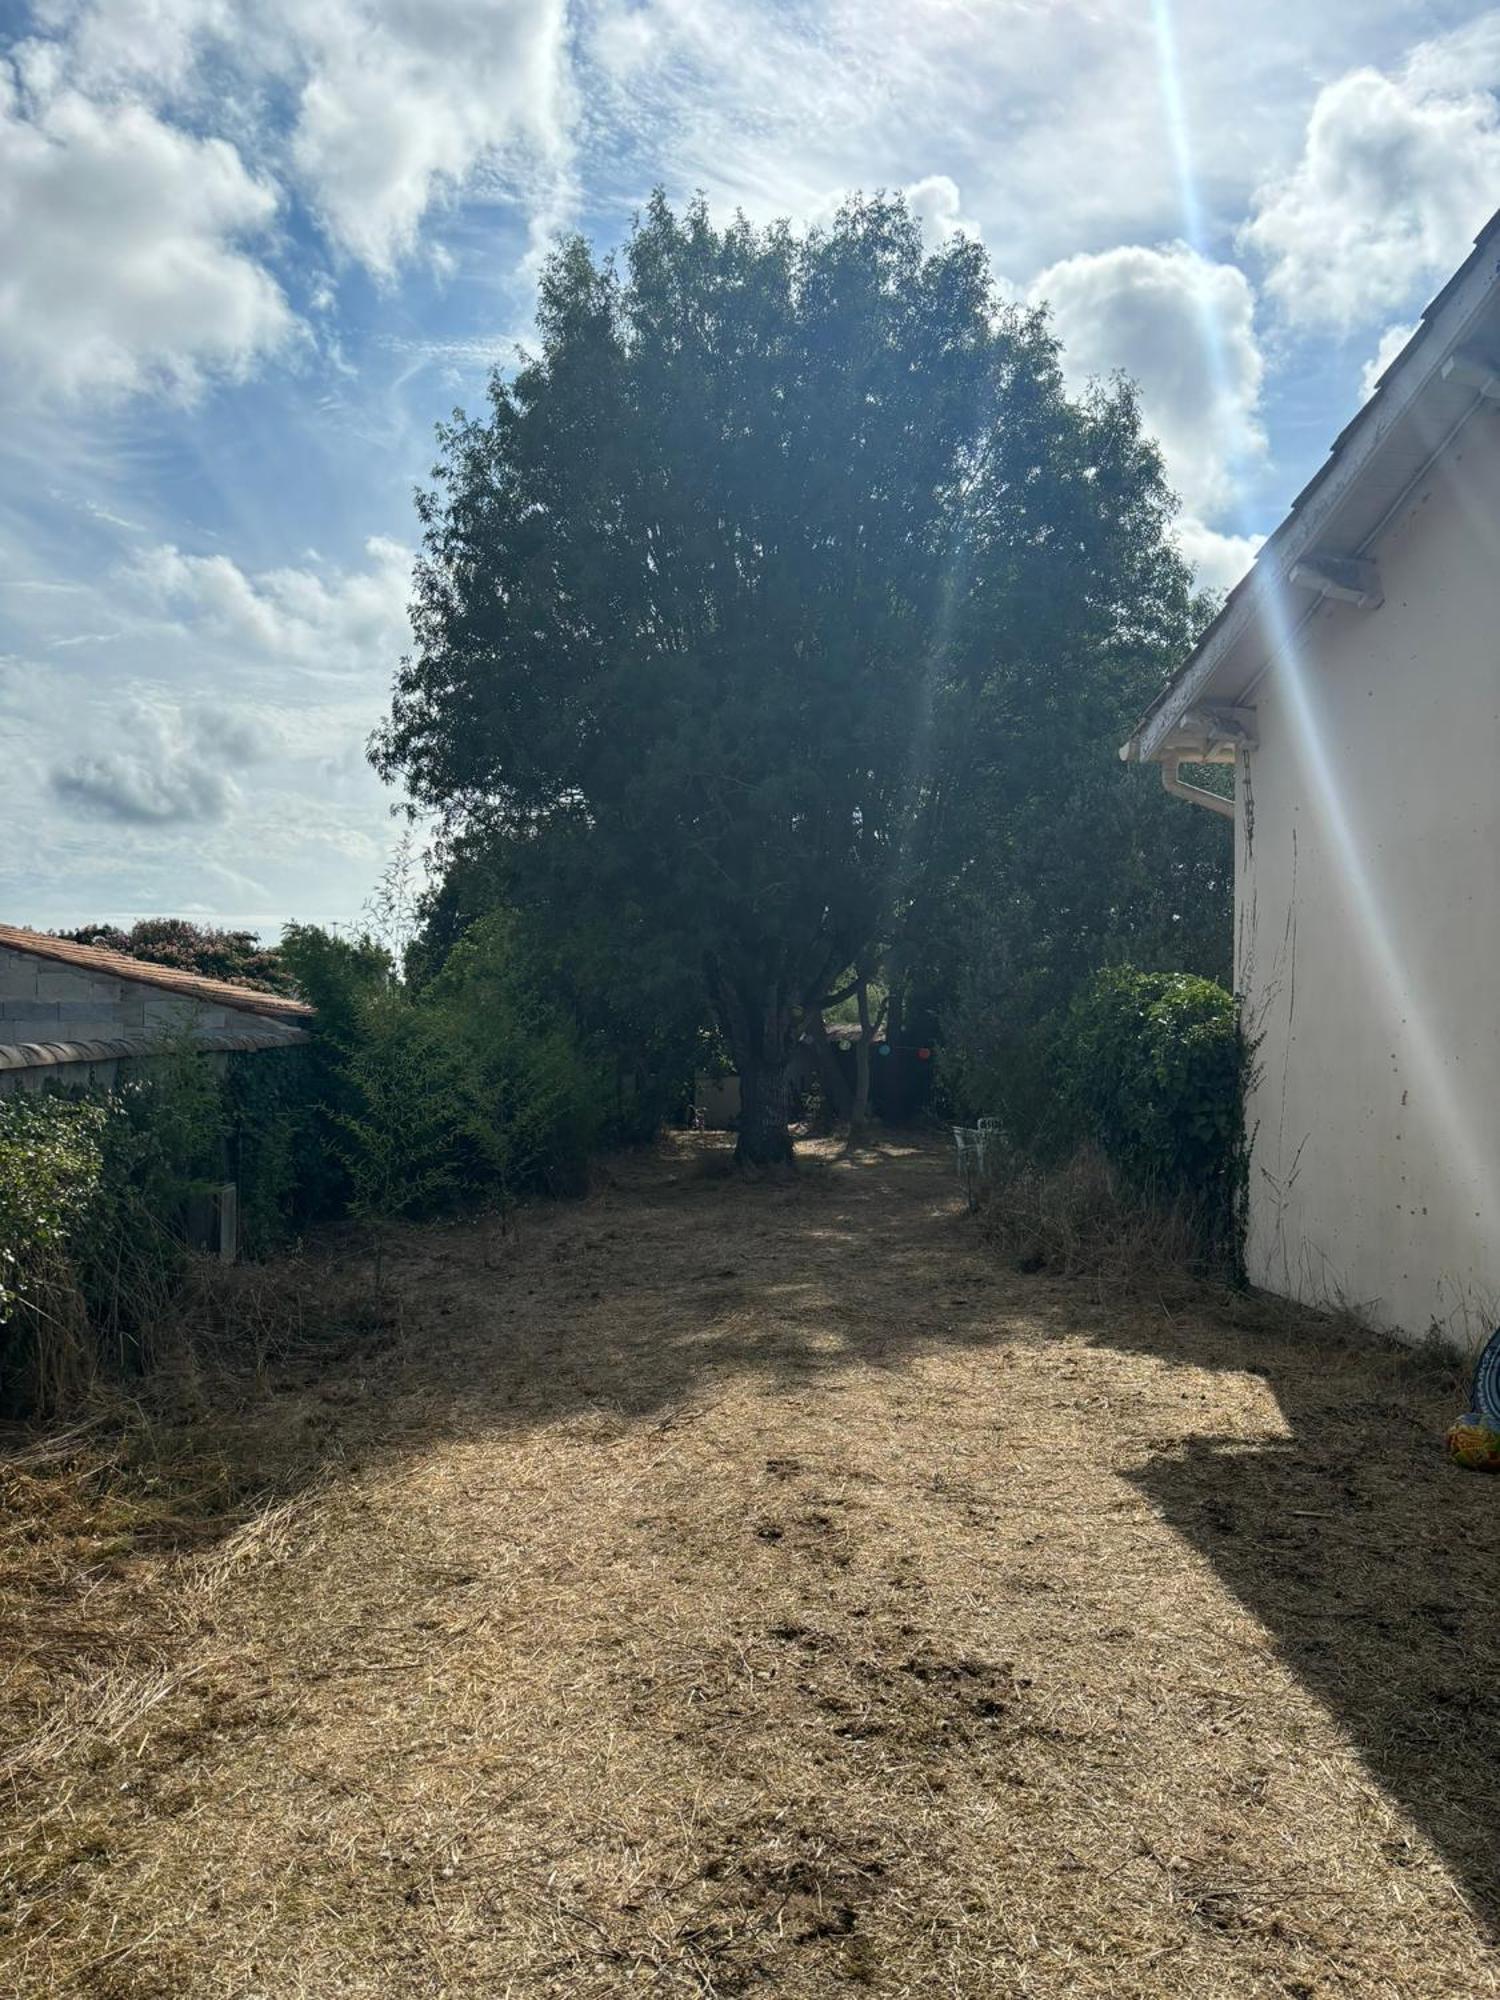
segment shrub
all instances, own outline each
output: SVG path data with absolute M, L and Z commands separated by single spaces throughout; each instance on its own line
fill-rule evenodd
M 648 1090 L 628 1091 L 619 1052 L 600 1031 L 588 1037 L 518 936 L 514 916 L 500 912 L 473 924 L 432 980 L 417 992 L 397 981 L 391 954 L 369 939 L 343 940 L 311 927 L 290 926 L 282 949 L 287 969 L 317 1013 L 310 1043 L 211 1062 L 189 1042 L 166 1048 L 113 1094 L 0 1098 L 0 1408 L 50 1411 L 73 1399 L 98 1366 L 133 1374 L 151 1366 L 165 1333 L 181 1319 L 181 1287 L 191 1265 L 187 1224 L 192 1197 L 231 1178 L 239 1186 L 242 1247 L 253 1257 L 275 1249 L 302 1220 L 351 1214 L 371 1224 L 456 1210 L 472 1203 L 583 1191 L 593 1149 L 650 1114 Z
M 70 1258 L 97 1348 L 117 1369 L 136 1373 L 150 1365 L 159 1325 L 185 1272 L 188 1256 L 185 1228 L 187 1204 L 194 1194 L 226 1178 L 228 1133 L 222 1078 L 203 1058 L 186 1045 L 169 1047 L 144 1070 L 106 1098 L 101 1136 L 101 1166 L 95 1194 L 70 1233 Z
M 371 940 L 347 941 L 311 925 L 288 925 L 280 949 L 301 996 L 315 1008 L 313 1040 L 302 1052 L 302 1093 L 306 1115 L 298 1149 L 297 1202 L 302 1212 L 317 1219 L 343 1215 L 354 1195 L 341 1121 L 360 1114 L 359 1088 L 349 1071 L 364 1037 L 369 1007 L 393 985 L 394 969 L 389 954 Z
M 345 1077 L 354 1097 L 352 1109 L 336 1113 L 336 1147 L 350 1178 L 349 1211 L 366 1222 L 429 1215 L 455 1206 L 464 1195 L 475 1193 L 487 1177 L 485 1151 L 479 1132 L 471 1080 L 462 1056 L 439 1022 L 394 987 L 368 997 L 360 1006 L 357 1039 L 349 1055 Z
M 152 1365 L 191 1260 L 185 1224 L 192 1196 L 234 1174 L 241 1193 L 242 1241 L 255 1254 L 276 1246 L 297 1216 L 298 1153 L 307 1117 L 295 1050 L 234 1057 L 222 1071 L 186 1045 L 166 1049 L 139 1074 L 110 1093 L 18 1095 L 0 1099 L 0 1408 L 12 1413 L 51 1412 L 74 1400 L 98 1367 L 135 1375 Z
M 509 912 L 496 912 L 475 923 L 453 950 L 422 1001 L 468 1064 L 477 1118 L 486 1136 L 488 1163 L 498 1189 L 504 1197 L 527 1192 L 575 1195 L 585 1186 L 589 1158 L 603 1133 L 605 1110 L 617 1080 L 601 1062 L 590 1062 L 570 1021 L 546 992 L 518 941 L 516 920 Z
M 0 1377 L 0 1405 L 12 1411 L 54 1410 L 74 1398 L 102 1360 L 121 1372 L 137 1372 L 149 1364 L 161 1320 L 183 1276 L 188 1256 L 182 1225 L 188 1197 L 209 1178 L 221 1178 L 225 1132 L 220 1082 L 202 1061 L 169 1053 L 144 1077 L 107 1096 L 21 1095 L 0 1100 Z
M 127 930 L 108 924 L 93 924 L 55 933 L 63 938 L 219 980 L 278 993 L 290 992 L 293 979 L 276 948 L 263 946 L 255 932 L 200 926 L 185 919 L 156 918 L 143 920 Z
M 1045 1159 L 1066 1146 L 1072 1135 L 1071 1114 L 1059 1100 L 1057 1086 L 1057 1020 L 1048 1017 L 1008 1031 L 994 1020 L 954 1014 L 947 1023 L 955 1039 L 937 1047 L 935 1080 L 940 1104 L 957 1122 L 971 1123 L 980 1116 L 996 1118 L 1010 1141 L 1032 1156 Z
M 1093 976 L 1074 999 L 1058 1037 L 1059 1094 L 1081 1137 L 1094 1141 L 1135 1190 L 1150 1197 L 1190 1200 L 1198 1211 L 1208 1243 L 1216 1249 L 1232 1249 L 1237 1241 L 1240 1200 L 1245 1182 L 1243 1100 L 1250 1054 L 1232 995 L 1213 982 L 1190 974 L 1150 974 L 1115 966 Z
M 314 1182 L 324 1178 L 316 1140 L 317 1105 L 311 1087 L 313 1052 L 308 1045 L 230 1055 L 222 1085 L 228 1136 L 229 1174 L 238 1187 L 240 1247 L 244 1255 L 258 1260 L 285 1244 L 298 1225 L 313 1212 Z
M 499 911 L 477 921 L 449 951 L 441 971 L 416 990 L 398 983 L 390 955 L 366 939 L 353 944 L 308 927 L 290 929 L 283 949 L 318 1017 L 310 1057 L 314 1125 L 312 1153 L 324 1161 L 310 1204 L 319 1213 L 351 1212 L 368 1221 L 425 1215 L 484 1200 L 506 1201 L 526 1193 L 567 1194 L 583 1190 L 590 1155 L 600 1141 L 613 1075 L 588 1057 L 569 1015 L 545 990 L 533 961 L 519 943 L 514 915 Z
M 72 1235 L 97 1196 L 102 1172 L 106 1106 L 95 1102 L 74 1102 L 49 1096 L 0 1098 L 0 1407 L 60 1403 L 74 1386 L 82 1360 L 80 1326 L 84 1312 L 68 1254 Z

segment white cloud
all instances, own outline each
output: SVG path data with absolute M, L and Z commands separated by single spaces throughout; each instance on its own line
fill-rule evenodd
M 234 25 L 231 0 L 52 0 L 34 9 L 39 25 L 50 31 L 50 39 L 21 43 L 18 57 L 33 86 L 41 89 L 65 74 L 73 85 L 107 97 L 146 78 L 157 91 L 179 91 L 188 84 L 205 38 L 229 34 Z
M 1188 516 L 1180 520 L 1176 527 L 1176 537 L 1183 556 L 1192 570 L 1198 587 L 1226 592 L 1247 573 L 1261 544 L 1261 537 L 1219 532 Z
M 1207 525 L 1233 505 L 1241 471 L 1265 456 L 1266 438 L 1258 414 L 1265 365 L 1254 327 L 1254 293 L 1244 274 L 1232 265 L 1213 263 L 1182 243 L 1154 248 L 1131 246 L 1065 260 L 1040 273 L 1029 290 L 1033 301 L 1049 303 L 1055 328 L 1062 341 L 1064 373 L 1075 391 L 1092 378 L 1123 371 L 1138 386 L 1144 423 L 1161 445 L 1169 477 L 1185 506 L 1177 528 L 1178 541 L 1201 586 L 1225 589 L 1243 575 L 1258 545 L 1255 538 Z
M 960 191 L 953 179 L 945 174 L 933 174 L 905 186 L 903 193 L 913 214 L 922 225 L 928 248 L 935 248 L 950 235 L 960 234 L 977 239 L 981 233 L 978 224 L 962 213 Z
M 1094 376 L 1122 371 L 1138 384 L 1145 423 L 1162 445 L 1169 474 L 1189 513 L 1206 518 L 1224 510 L 1234 499 L 1236 469 L 1263 456 L 1267 443 L 1257 414 L 1265 366 L 1254 328 L 1254 294 L 1244 274 L 1232 265 L 1213 263 L 1181 243 L 1159 248 L 1131 246 L 1070 258 L 1042 272 L 1031 285 L 1032 300 L 1049 302 L 1063 347 L 1064 372 L 1075 389 Z
M 155 385 L 190 394 L 210 372 L 238 375 L 287 341 L 293 318 L 278 285 L 242 246 L 267 230 L 278 204 L 274 188 L 250 173 L 234 148 L 221 139 L 199 139 L 164 123 L 139 103 L 100 104 L 67 89 L 41 100 L 24 97 L 0 62 L 0 362 L 18 391 L 117 394 Z
M 474 185 L 526 205 L 537 228 L 561 219 L 573 120 L 565 0 L 268 0 L 256 9 L 235 8 L 226 0 L 59 0 L 41 12 L 49 34 L 18 44 L 17 70 L 38 99 L 83 96 L 99 109 L 134 100 L 186 141 L 183 125 L 226 133 L 279 179 L 297 187 L 335 245 L 384 276 L 415 251 L 421 223 L 433 206 Z M 271 113 L 278 96 L 291 106 L 289 131 Z
M 1416 323 L 1398 323 L 1387 328 L 1381 337 L 1374 355 L 1366 362 L 1362 371 L 1360 393 L 1362 402 L 1368 400 L 1375 390 L 1380 378 L 1412 337 L 1416 330 Z
M 363 677 L 384 685 L 412 640 L 406 612 L 412 553 L 395 541 L 375 536 L 365 544 L 371 565 L 361 572 L 288 566 L 251 574 L 226 555 L 189 555 L 168 544 L 142 555 L 126 578 L 190 632 L 232 649 L 237 661 L 270 662 L 329 677 Z
M 564 0 L 282 0 L 289 33 L 305 67 L 291 152 L 294 170 L 329 232 L 341 246 L 377 272 L 388 272 L 415 247 L 418 228 L 429 207 L 485 169 L 511 190 L 526 188 L 536 165 L 557 170 L 562 164 L 569 121 Z
M 169 700 L 143 691 L 109 719 L 107 747 L 83 751 L 49 771 L 50 790 L 65 805 L 91 817 L 144 826 L 215 822 L 225 819 L 240 802 L 233 771 L 257 760 L 263 752 L 262 736 L 251 716 L 206 707 L 184 710 Z
M 754 221 L 821 216 L 854 188 L 937 191 L 939 211 L 924 218 L 951 224 L 961 218 L 945 207 L 948 187 L 964 189 L 965 205 L 1010 269 L 1034 262 L 1038 236 L 1055 245 L 1069 222 L 1110 208 L 1154 206 L 1171 191 L 1171 167 L 1158 136 L 1137 114 L 1153 88 L 1154 55 L 1135 8 L 1109 0 L 1055 0 L 1051 6 L 975 6 L 971 0 L 823 0 L 818 6 L 766 6 L 747 0 L 597 0 L 583 14 L 577 51 L 594 127 L 637 176 L 636 197 L 660 179 L 678 199 L 701 187 L 719 212 L 741 207 Z M 1079 173 L 1073 120 L 1087 118 L 1090 151 L 1116 163 L 1109 176 Z
M 1345 328 L 1409 302 L 1416 289 L 1458 265 L 1500 193 L 1500 14 L 1490 13 L 1461 33 L 1419 45 L 1393 75 L 1368 67 L 1355 70 L 1322 89 L 1311 112 L 1301 156 L 1293 168 L 1261 186 L 1240 241 L 1266 261 L 1266 286 L 1291 323 Z

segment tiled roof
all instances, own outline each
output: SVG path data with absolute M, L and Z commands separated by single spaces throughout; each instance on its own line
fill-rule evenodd
M 158 987 L 178 995 L 282 1019 L 295 1020 L 310 1019 L 314 1010 L 303 1001 L 145 961 L 130 955 L 0 923 L 0 947 L 59 962 L 85 972 Z
M 159 1056 L 163 1051 L 160 1040 L 136 1036 L 77 1042 L 55 1042 L 0 1045 L 0 1073 L 66 1065 L 94 1064 L 125 1059 Z M 242 1031 L 212 1030 L 192 1037 L 191 1048 L 197 1052 L 242 1052 L 293 1046 L 308 1040 L 308 1030 L 289 1025 Z

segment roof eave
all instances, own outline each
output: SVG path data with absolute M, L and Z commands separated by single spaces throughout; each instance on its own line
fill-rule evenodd
M 1434 382 L 1496 290 L 1500 271 L 1488 252 L 1500 229 L 1499 211 L 1480 232 L 1471 255 L 1430 303 L 1417 331 L 1379 379 L 1369 399 L 1335 441 L 1327 459 L 1293 502 L 1289 513 L 1262 545 L 1251 571 L 1236 586 L 1181 668 L 1150 706 L 1118 753 L 1123 761 L 1145 763 L 1190 753 L 1181 746 L 1179 726 L 1186 712 L 1220 692 L 1218 679 L 1263 620 L 1269 631 L 1259 634 L 1261 665 L 1274 640 L 1289 635 L 1310 616 L 1318 600 L 1288 582 L 1292 568 L 1326 541 L 1336 542 L 1332 524 L 1354 487 L 1364 478 L 1388 439 Z M 1358 555 L 1374 535 L 1368 535 L 1346 555 Z M 1471 409 L 1485 399 L 1483 389 L 1476 388 Z

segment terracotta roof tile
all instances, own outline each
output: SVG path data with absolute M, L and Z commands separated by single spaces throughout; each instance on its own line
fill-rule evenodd
M 0 1073 L 66 1065 L 90 1064 L 161 1055 L 161 1043 L 149 1037 L 132 1036 L 79 1042 L 56 1042 L 0 1045 Z M 212 1030 L 193 1036 L 192 1048 L 199 1052 L 242 1052 L 298 1046 L 308 1040 L 307 1030 L 287 1024 L 277 1028 L 267 1027 L 257 1030 Z
M 0 924 L 0 946 L 105 976 L 150 985 L 180 995 L 277 1018 L 295 1020 L 311 1018 L 313 1011 L 307 1003 L 284 996 L 145 961 L 128 955 L 18 927 Z

